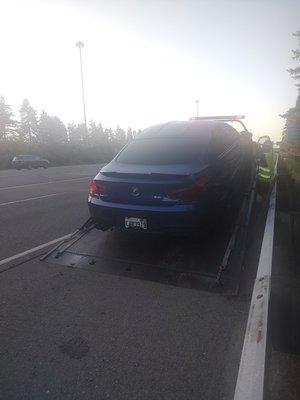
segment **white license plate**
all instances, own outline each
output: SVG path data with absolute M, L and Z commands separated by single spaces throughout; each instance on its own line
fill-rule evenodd
M 147 229 L 147 220 L 142 218 L 130 217 L 125 217 L 125 227 L 128 228 L 142 229 L 145 230 Z

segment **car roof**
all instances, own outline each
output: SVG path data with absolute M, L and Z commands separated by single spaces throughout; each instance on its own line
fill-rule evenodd
M 181 137 L 198 138 L 205 140 L 209 140 L 213 131 L 220 129 L 225 126 L 231 126 L 223 122 L 217 121 L 209 121 L 193 120 L 191 121 L 172 121 L 167 123 L 155 125 L 148 128 L 141 132 L 136 138 L 137 139 L 158 138 L 156 137 L 165 138 L 179 138 Z
M 26 155 L 16 155 L 16 157 L 36 157 L 36 155 L 31 155 L 33 154 L 29 155 L 28 154 Z

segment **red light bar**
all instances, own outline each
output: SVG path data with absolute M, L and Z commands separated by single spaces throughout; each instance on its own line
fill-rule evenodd
M 243 115 L 231 115 L 229 116 L 210 116 L 196 117 L 192 117 L 189 119 L 190 121 L 195 120 L 216 120 L 231 121 L 243 119 L 246 117 Z

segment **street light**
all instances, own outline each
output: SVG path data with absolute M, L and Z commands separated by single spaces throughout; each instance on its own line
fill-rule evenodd
M 195 104 L 196 102 L 196 116 L 198 119 L 199 114 L 198 116 L 198 110 L 199 100 L 196 100 Z
M 78 41 L 75 46 L 79 48 L 80 67 L 81 75 L 81 79 L 82 93 L 83 109 L 84 123 L 86 127 L 87 130 L 86 112 L 85 102 L 84 87 L 83 75 L 82 60 L 81 48 L 85 47 L 84 46 L 84 44 L 80 41 Z

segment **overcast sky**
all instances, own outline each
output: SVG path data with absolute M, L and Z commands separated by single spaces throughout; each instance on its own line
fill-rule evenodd
M 247 116 L 246 123 L 255 136 L 269 134 L 279 140 L 284 122 L 278 115 L 294 105 L 297 93 L 294 83 L 285 70 L 294 66 L 290 52 L 297 44 L 291 33 L 300 30 L 300 0 L 286 0 L 212 0 L 208 1 L 178 0 L 68 0 L 54 1 L 0 0 L 1 10 L 0 30 L 1 38 L 0 93 L 16 111 L 25 96 L 39 112 L 43 109 L 52 115 L 58 115 L 65 123 L 82 121 L 82 110 L 78 48 L 74 47 L 77 40 L 84 42 L 83 57 L 88 119 L 100 120 L 104 126 L 143 128 L 159 122 L 186 119 L 195 114 L 195 100 L 199 98 L 199 111 L 200 115 L 233 114 L 243 114 Z

